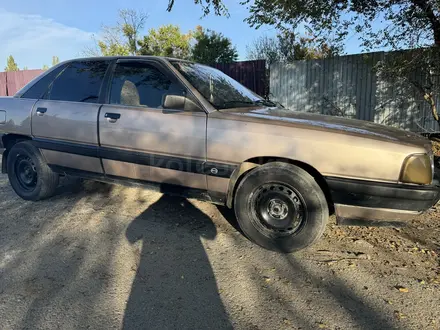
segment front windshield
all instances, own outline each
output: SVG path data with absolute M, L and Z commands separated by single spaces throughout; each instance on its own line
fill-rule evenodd
M 171 63 L 194 87 L 201 94 L 217 109 L 224 109 L 238 107 L 252 106 L 264 104 L 265 105 L 266 101 L 230 77 L 218 70 L 208 66 L 189 62 L 177 61 L 172 61 Z

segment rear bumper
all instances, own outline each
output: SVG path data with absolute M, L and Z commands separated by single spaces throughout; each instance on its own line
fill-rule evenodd
M 343 223 L 349 220 L 378 221 L 398 221 L 411 220 L 417 215 L 422 213 L 430 208 L 438 202 L 440 198 L 440 185 L 437 177 L 432 185 L 426 186 L 411 185 L 405 184 L 381 183 L 368 181 L 336 178 L 326 178 L 335 207 L 338 223 Z

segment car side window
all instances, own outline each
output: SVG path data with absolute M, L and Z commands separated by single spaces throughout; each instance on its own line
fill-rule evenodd
M 63 72 L 58 75 L 49 87 L 43 98 L 50 100 L 59 100 L 77 102 L 97 103 L 98 102 L 100 90 L 108 65 L 108 61 L 78 61 L 70 64 Z
M 135 62 L 127 62 L 125 63 L 118 63 L 115 69 L 111 86 L 110 97 L 110 103 L 133 106 L 142 106 L 150 108 L 161 108 L 163 103 L 164 96 L 168 94 L 177 95 L 182 95 L 184 89 L 178 83 L 174 82 L 157 68 L 151 64 Z
M 26 88 L 25 86 L 22 92 L 21 98 L 34 99 L 40 99 L 46 92 L 49 86 L 52 82 L 65 68 L 68 64 L 64 64 L 52 69 L 51 71 L 37 78 L 36 82 L 30 86 Z M 19 91 L 16 95 L 20 93 Z

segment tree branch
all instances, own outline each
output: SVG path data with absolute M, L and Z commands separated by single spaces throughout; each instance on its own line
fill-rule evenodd
M 436 16 L 433 8 L 431 4 L 426 0 L 412 0 L 413 4 L 424 12 L 427 18 L 431 24 L 431 28 L 433 32 L 434 36 L 435 45 L 440 47 L 440 21 L 438 17 Z

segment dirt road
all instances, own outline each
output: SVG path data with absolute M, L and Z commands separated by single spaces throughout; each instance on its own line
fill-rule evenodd
M 79 184 L 73 180 L 65 180 L 57 196 L 49 200 L 36 203 L 22 201 L 14 194 L 5 175 L 0 176 L 0 329 L 166 329 L 211 329 L 216 328 L 263 329 L 440 329 L 440 205 L 402 229 L 336 227 L 332 217 L 323 239 L 311 249 L 292 255 L 282 255 L 264 250 L 246 240 L 235 228 L 231 214 L 210 204 L 166 196 L 142 190 L 89 182 Z

